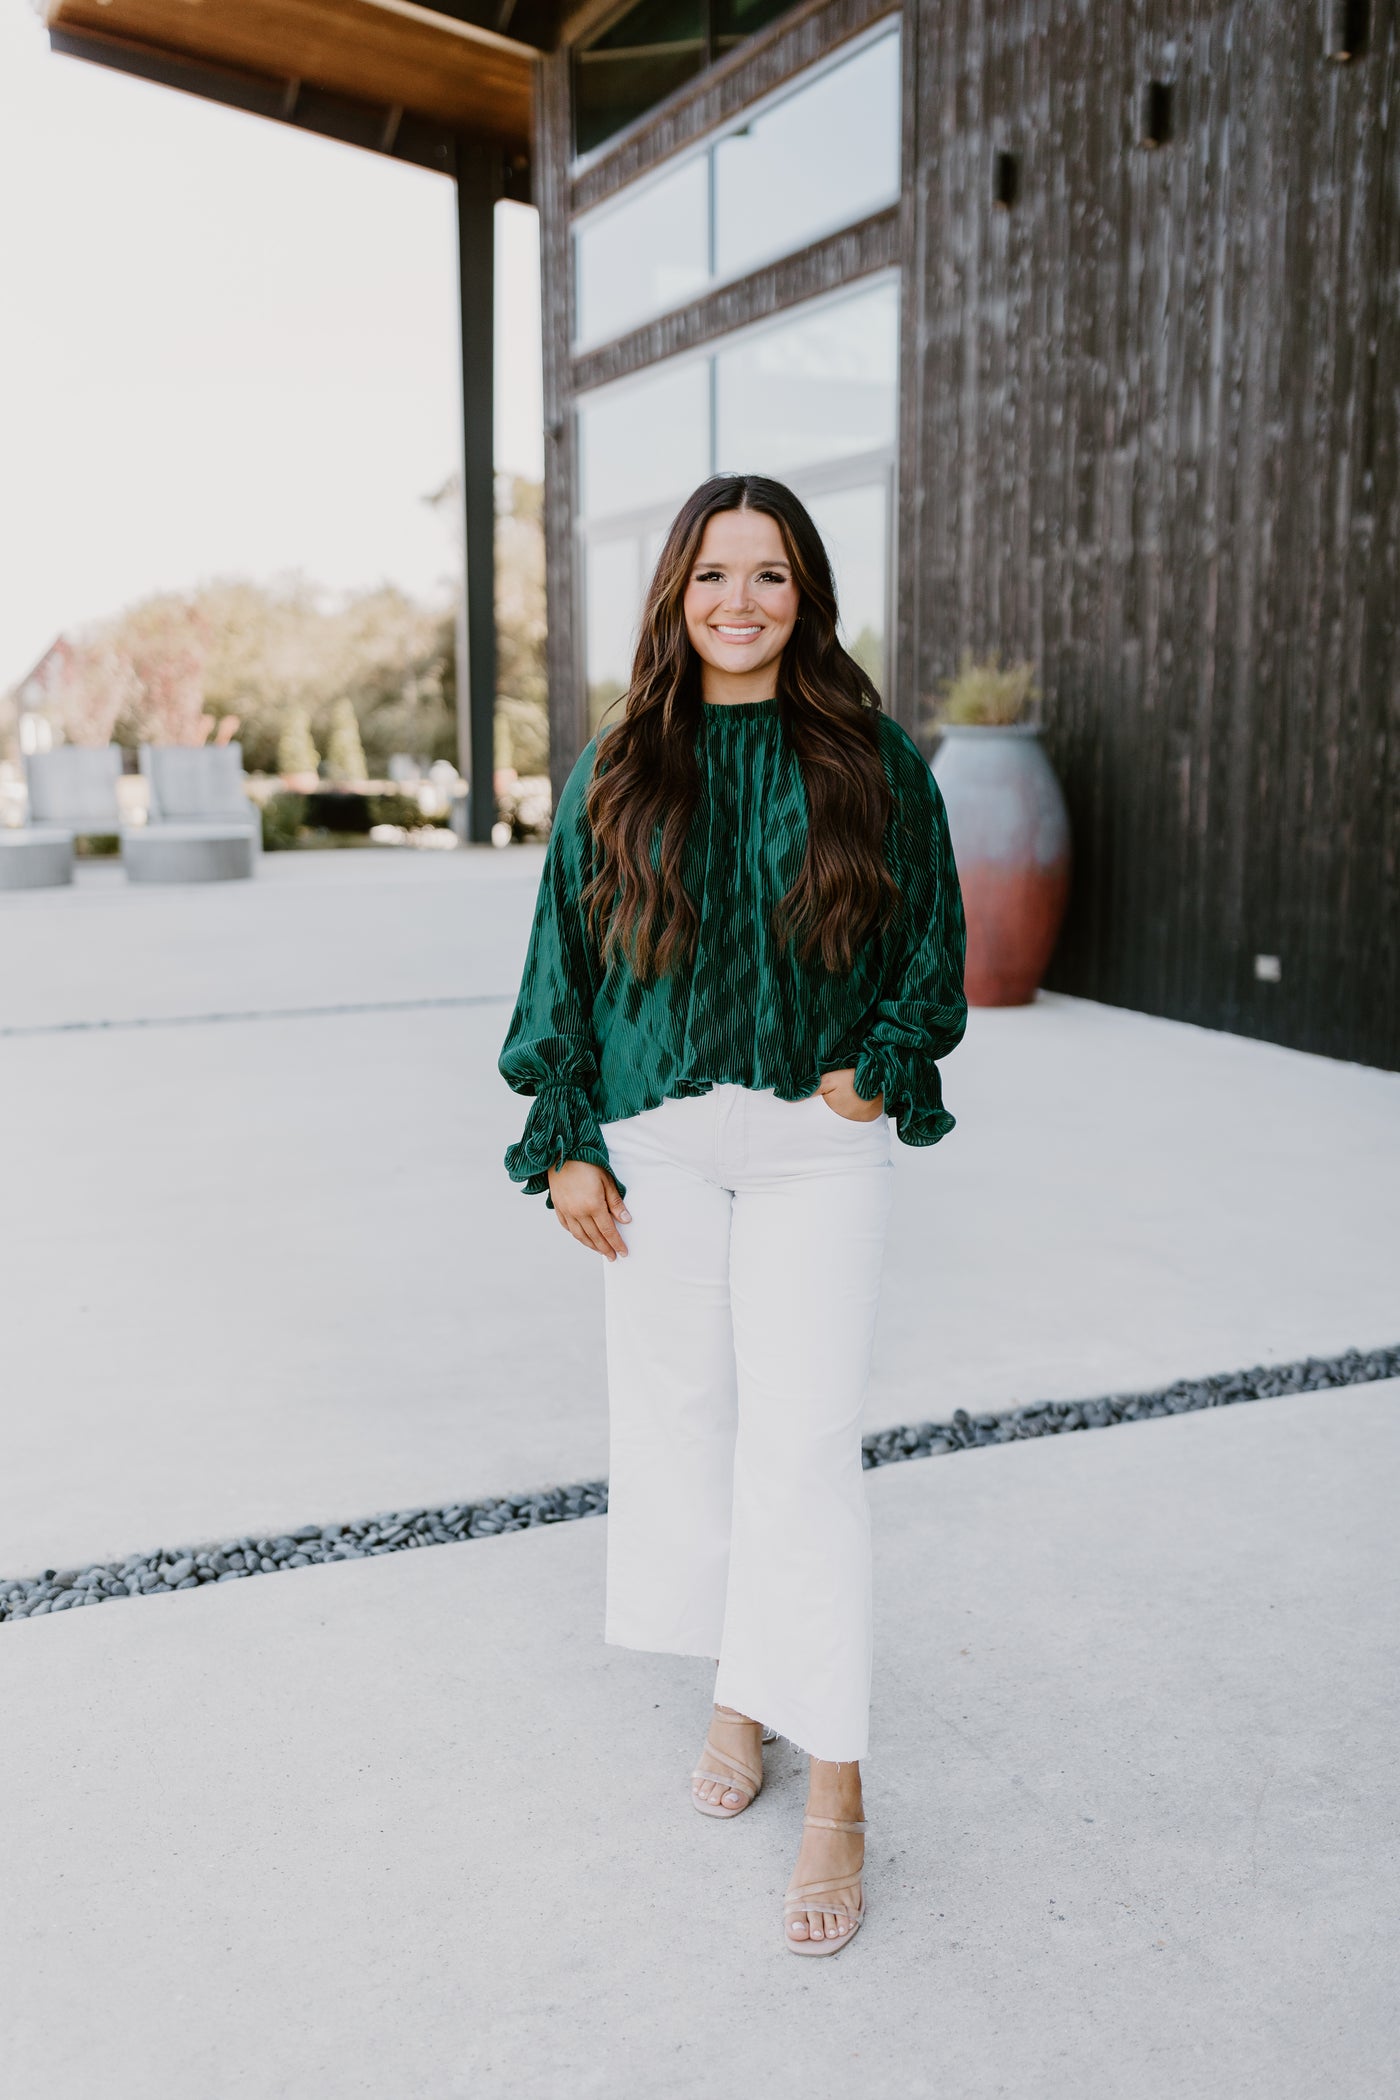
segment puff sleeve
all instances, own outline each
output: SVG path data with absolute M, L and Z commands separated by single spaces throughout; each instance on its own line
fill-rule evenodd
M 889 722 L 886 760 L 894 802 L 888 835 L 889 862 L 900 891 L 900 909 L 885 935 L 880 994 L 865 1026 L 852 1083 L 864 1100 L 883 1094 L 886 1113 L 895 1118 L 899 1140 L 916 1147 L 936 1143 L 954 1127 L 954 1118 L 943 1106 L 938 1060 L 956 1047 L 965 1032 L 967 1012 L 964 990 L 965 924 L 962 900 L 942 796 L 926 760 L 906 732 Z
M 548 1169 L 571 1159 L 584 1159 L 613 1173 L 591 1095 L 597 1076 L 597 1046 L 591 1014 L 602 971 L 586 928 L 581 895 L 593 871 L 594 844 L 584 805 L 596 750 L 596 738 L 585 748 L 564 786 L 550 834 L 519 994 L 497 1065 L 513 1091 L 534 1099 L 521 1138 L 504 1154 L 507 1173 L 529 1194 L 548 1194 Z

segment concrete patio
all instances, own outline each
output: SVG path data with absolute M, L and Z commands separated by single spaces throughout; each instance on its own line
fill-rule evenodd
M 16 2100 L 125 2100 L 187 2090 L 206 2100 L 704 2095 L 754 2081 L 786 2100 L 872 2095 L 1390 2100 L 1395 2066 L 1393 1868 L 1400 1384 L 1394 1382 L 900 1466 L 870 1478 L 880 1558 L 881 1675 L 869 1783 L 872 1924 L 840 1962 L 815 1970 L 783 1954 L 776 1921 L 801 1806 L 795 1759 L 779 1745 L 766 1795 L 733 1830 L 690 1815 L 683 1800 L 707 1693 L 701 1667 L 605 1650 L 598 1639 L 604 1519 L 0 1628 L 7 1718 L 0 1761 L 12 1832 L 0 2035 Z M 252 885 L 130 892 L 114 868 L 85 866 L 73 891 L 0 899 L 0 1067 L 5 1093 L 0 1574 L 600 1474 L 606 1457 L 599 1278 L 591 1260 L 504 1180 L 499 1161 L 523 1111 L 494 1073 L 533 899 L 538 852 L 272 856 Z M 931 1153 L 903 1152 L 869 1425 L 1080 1395 L 1400 1340 L 1400 1078 L 1057 997 L 975 1017 L 945 1076 L 959 1130 Z

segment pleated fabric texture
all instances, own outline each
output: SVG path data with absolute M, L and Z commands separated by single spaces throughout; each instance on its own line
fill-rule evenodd
M 697 741 L 702 783 L 683 862 L 683 878 L 701 918 L 694 956 L 684 969 L 643 985 L 618 958 L 605 970 L 587 930 L 580 898 L 598 863 L 584 798 L 605 733 L 589 742 L 565 783 L 550 836 L 520 991 L 498 1063 L 514 1091 L 534 1099 L 521 1139 L 505 1152 L 506 1171 L 530 1194 L 548 1193 L 548 1169 L 578 1158 L 612 1171 L 600 1125 L 724 1083 L 772 1091 L 787 1101 L 816 1092 L 824 1072 L 854 1067 L 856 1092 L 867 1101 L 880 1094 L 904 1144 L 933 1145 L 955 1126 L 944 1104 L 937 1060 L 955 1047 L 965 1031 L 963 907 L 941 794 L 926 761 L 909 735 L 887 715 L 878 716 L 882 758 L 894 803 L 884 849 L 901 901 L 892 923 L 865 942 L 849 975 L 833 976 L 781 948 L 771 927 L 772 909 L 798 876 L 806 846 L 807 806 L 801 771 L 773 700 L 704 706 Z

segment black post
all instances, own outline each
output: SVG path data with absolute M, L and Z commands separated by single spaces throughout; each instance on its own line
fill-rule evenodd
M 458 137 L 455 156 L 457 193 L 462 406 L 462 491 L 465 570 L 457 624 L 457 692 L 459 768 L 469 782 L 468 837 L 472 843 L 490 843 L 494 815 L 494 714 L 496 690 L 494 438 L 494 206 L 501 192 L 500 152 Z

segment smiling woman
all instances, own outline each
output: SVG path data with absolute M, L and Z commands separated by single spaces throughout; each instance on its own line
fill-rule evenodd
M 619 719 L 591 740 L 565 785 L 549 846 L 520 994 L 499 1063 L 505 1078 L 534 1104 L 506 1167 L 582 1245 L 604 1257 L 611 1445 L 606 1639 L 619 1645 L 717 1658 L 716 1706 L 691 1797 L 707 1817 L 737 1816 L 761 1787 L 764 1730 L 780 1730 L 811 1755 L 810 1810 L 786 1911 L 785 1944 L 806 1956 L 836 1952 L 863 1922 L 860 1779 L 871 1673 L 870 1557 L 859 1436 L 891 1191 L 890 1120 L 905 1143 L 931 1146 L 951 1130 L 936 1063 L 963 1034 L 963 914 L 942 804 L 927 764 L 840 640 L 830 562 L 809 513 L 788 488 L 757 476 L 709 479 L 681 508 L 660 548 Z

